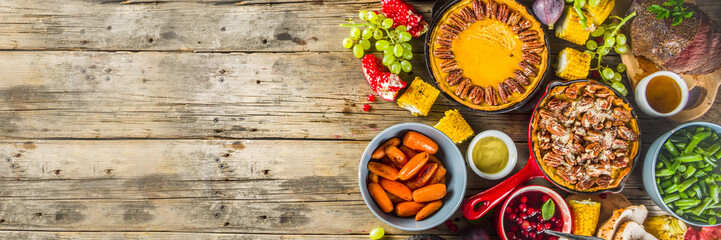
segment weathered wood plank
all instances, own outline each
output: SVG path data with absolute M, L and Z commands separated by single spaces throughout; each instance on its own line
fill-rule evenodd
M 53 239 L 76 240 L 94 240 L 98 239 L 125 240 L 169 240 L 174 239 L 217 240 L 292 240 L 306 239 L 315 240 L 337 239 L 346 240 L 350 239 L 363 240 L 369 239 L 367 233 L 347 235 L 294 235 L 272 234 L 250 234 L 228 233 L 193 233 L 171 232 L 146 232 L 142 233 L 136 232 L 49 232 L 27 231 L 0 231 L 0 238 L 7 239 L 27 239 L 46 240 Z M 409 235 L 389 235 L 383 238 L 389 240 L 403 240 L 409 237 Z M 457 235 L 440 235 L 449 240 L 458 239 Z
M 360 9 L 380 9 L 380 1 L 274 1 L 238 1 L 235 7 L 232 1 L 221 0 L 193 1 L 101 1 L 79 1 L 16 0 L 3 2 L 0 7 L 0 49 L 61 50 L 127 50 L 150 51 L 210 51 L 221 52 L 244 51 L 343 51 L 340 42 L 348 34 L 338 26 L 347 15 L 355 16 Z M 702 8 L 717 21 L 721 20 L 721 9 L 711 1 L 699 1 Z M 433 1 L 411 1 L 428 20 Z M 555 53 L 565 46 L 570 46 L 567 42 L 553 38 Z M 421 51 L 421 40 L 416 40 L 416 50 Z M 154 4 L 120 4 L 120 2 L 132 3 L 137 2 Z
M 366 103 L 366 95 L 371 92 L 360 70 L 360 62 L 344 53 L 240 54 L 192 53 L 172 53 L 40 52 L 0 52 L 0 80 L 0 119 L 4 124 L 0 129 L 0 138 L 257 138 L 293 138 L 370 140 L 380 130 L 398 123 L 412 121 L 433 125 L 442 117 L 445 110 L 459 107 L 443 97 L 439 97 L 429 117 L 413 117 L 394 103 L 378 99 L 372 106 L 372 112 L 363 112 L 361 106 Z M 526 141 L 528 114 L 485 115 L 461 109 L 463 114 L 475 130 L 497 129 L 506 132 L 517 141 Z M 642 115 L 642 131 L 652 136 L 656 136 L 676 125 L 667 121 Z M 721 112 L 711 111 L 700 120 L 719 122 Z M 417 69 L 413 74 L 429 80 L 427 71 Z M 415 66 L 422 66 L 422 61 L 414 59 Z M 404 78 L 409 82 L 413 77 L 404 74 Z M 609 58 L 607 62 L 617 61 L 617 58 Z

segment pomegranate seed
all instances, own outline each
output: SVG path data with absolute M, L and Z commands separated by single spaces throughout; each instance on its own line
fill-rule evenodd
M 455 225 L 451 225 L 450 229 L 449 227 L 450 232 L 457 232 L 457 226 Z
M 376 97 L 372 94 L 368 94 L 367 101 L 374 102 L 375 98 Z
M 363 107 L 363 111 L 367 111 L 366 112 L 370 111 L 371 107 L 369 104 L 364 104 Z
M 522 196 L 520 199 L 521 204 L 522 203 L 526 203 L 527 201 L 527 197 L 526 196 Z
M 601 193 L 603 194 L 599 194 L 599 197 L 602 199 L 606 199 L 607 198 L 607 194 L 605 193 Z

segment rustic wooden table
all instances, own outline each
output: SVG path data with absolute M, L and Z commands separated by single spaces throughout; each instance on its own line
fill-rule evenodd
M 447 109 L 458 107 L 441 96 L 428 117 L 416 117 L 392 103 L 377 99 L 371 112 L 361 111 L 367 94 L 371 92 L 361 72 L 360 61 L 340 46 L 348 30 L 337 27 L 345 17 L 363 9 L 380 9 L 379 0 L 249 0 L 240 2 L 224 0 L 147 1 L 143 0 L 0 0 L 0 155 L 0 239 L 367 239 L 367 231 L 382 225 L 393 239 L 403 239 L 412 233 L 390 228 L 370 213 L 359 194 L 357 175 L 359 157 L 369 140 L 385 127 L 404 122 L 435 123 Z M 516 142 L 521 156 L 528 156 L 526 138 L 529 113 L 487 115 L 461 110 L 476 132 L 494 128 L 508 133 Z M 677 124 L 640 115 L 644 146 Z M 661 211 L 645 195 L 637 167 L 623 193 L 633 202 L 649 206 L 653 212 Z M 429 80 L 422 61 L 421 40 L 415 40 L 414 74 Z M 476 193 L 497 183 L 482 180 L 469 171 L 468 195 Z M 721 23 L 721 3 L 714 0 L 698 0 L 699 6 Z M 715 108 L 699 120 L 721 123 L 721 108 Z M 414 5 L 429 18 L 432 1 L 413 1 Z M 454 240 L 458 236 L 442 226 L 428 231 Z M 470 225 L 458 214 L 452 219 L 462 229 Z M 553 38 L 554 52 L 570 44 Z M 528 160 L 522 157 L 517 170 Z

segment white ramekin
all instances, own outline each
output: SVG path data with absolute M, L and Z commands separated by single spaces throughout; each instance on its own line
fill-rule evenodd
M 650 116 L 657 117 L 667 117 L 672 116 L 680 112 L 686 106 L 688 99 L 688 87 L 684 80 L 678 74 L 668 71 L 658 71 L 643 78 L 638 84 L 634 92 L 635 94 L 635 99 L 638 106 L 643 112 Z M 668 113 L 661 113 L 653 109 L 648 102 L 646 95 L 646 91 L 650 80 L 657 76 L 667 76 L 673 79 L 679 87 L 681 91 L 681 101 L 677 107 L 672 111 Z
M 495 180 L 500 179 L 508 175 L 512 171 L 516 164 L 517 160 L 517 149 L 514 142 L 512 140 L 508 135 L 500 131 L 494 130 L 487 130 L 476 135 L 470 143 L 466 155 L 468 164 L 473 171 L 479 176 L 485 179 L 491 180 Z M 507 147 L 508 151 L 508 160 L 506 166 L 500 171 L 496 173 L 492 174 L 484 173 L 478 169 L 473 161 L 473 151 L 475 146 L 479 140 L 486 137 L 495 137 L 503 141 Z

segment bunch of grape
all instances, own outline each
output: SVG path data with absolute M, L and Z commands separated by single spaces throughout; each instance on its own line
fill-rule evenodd
M 624 54 L 628 52 L 629 48 L 626 36 L 618 31 L 625 23 L 636 15 L 634 11 L 633 13 L 624 18 L 614 16 L 608 20 L 591 33 L 591 36 L 595 39 L 588 40 L 585 44 L 587 48 L 586 53 L 594 57 L 597 61 L 597 66 L 593 69 L 597 70 L 602 80 L 625 96 L 628 94 L 628 91 L 621 81 L 622 77 L 621 73 L 626 71 L 626 65 L 622 63 L 619 64 L 615 67 L 602 65 L 602 57 L 608 54 L 612 49 L 619 54 Z M 619 22 L 613 21 L 615 19 L 621 20 Z
M 409 61 L 413 57 L 411 44 L 407 42 L 411 40 L 412 35 L 406 31 L 406 26 L 402 25 L 392 28 L 394 19 L 386 18 L 384 14 L 373 11 L 359 11 L 359 17 L 364 23 L 355 23 L 352 18 L 347 19 L 345 24 L 341 24 L 342 27 L 351 27 L 350 37 L 343 39 L 343 47 L 351 49 L 355 57 L 362 58 L 367 50 L 371 48 L 371 40 L 375 41 L 375 49 L 384 53 L 382 60 L 383 65 L 389 68 L 391 73 L 398 74 L 402 71 L 409 72 L 413 69 Z

